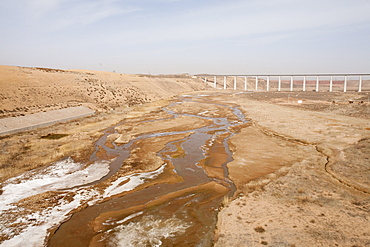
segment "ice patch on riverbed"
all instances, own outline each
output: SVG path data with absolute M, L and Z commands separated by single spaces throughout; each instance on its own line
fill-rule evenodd
M 69 188 L 89 183 L 97 180 L 106 175 L 109 171 L 109 162 L 97 162 L 85 168 L 83 164 L 74 162 L 71 158 L 57 162 L 53 165 L 41 171 L 32 171 L 10 179 L 5 182 L 6 185 L 2 188 L 3 192 L 0 196 L 0 212 L 7 209 L 12 208 L 11 204 L 19 201 L 24 198 L 49 191 L 54 191 L 62 189 Z
M 27 226 L 20 231 L 20 226 L 16 230 L 0 220 L 0 231 L 3 235 L 7 235 L 10 239 L 0 243 L 0 246 L 4 246 L 20 247 L 27 246 L 34 247 L 45 246 L 44 242 L 47 236 L 49 229 L 58 225 L 68 217 L 69 212 L 76 208 L 77 208 L 87 201 L 98 195 L 98 192 L 93 190 L 91 191 L 81 190 L 76 193 L 71 201 L 62 199 L 58 201 L 58 205 L 20 217 L 17 220 L 14 224 L 22 224 Z M 19 208 L 13 212 L 18 213 L 23 210 Z
M 104 198 L 112 196 L 123 192 L 132 190 L 136 188 L 138 186 L 142 184 L 148 179 L 153 179 L 163 172 L 164 168 L 165 168 L 166 164 L 163 164 L 161 167 L 154 171 L 150 172 L 141 173 L 137 173 L 122 177 L 118 179 L 114 182 L 106 189 L 104 194 L 103 196 Z
M 68 159 L 54 163 L 54 164 L 44 169 L 39 169 L 25 173 L 19 176 L 9 179 L 2 184 L 2 193 L 0 196 L 0 213 L 2 216 L 0 219 L 0 239 L 9 239 L 0 243 L 1 246 L 44 246 L 44 241 L 48 233 L 48 229 L 58 225 L 68 217 L 69 212 L 87 202 L 101 198 L 100 193 L 94 190 L 84 188 L 67 190 L 58 192 L 55 196 L 51 197 L 51 201 L 41 199 L 31 200 L 32 203 L 22 204 L 22 200 L 34 196 L 50 191 L 56 191 L 81 185 L 95 181 L 106 175 L 109 171 L 109 162 L 97 162 L 86 167 L 83 164 L 74 162 L 70 157 Z M 45 205 L 41 207 L 37 205 Z
M 67 218 L 70 212 L 75 209 L 86 203 L 90 205 L 96 204 L 104 198 L 126 191 L 132 190 L 149 179 L 153 179 L 164 171 L 165 164 L 153 172 L 137 173 L 120 178 L 107 188 L 107 192 L 102 195 L 97 191 L 88 187 L 84 188 L 74 188 L 74 187 L 93 182 L 100 179 L 109 172 L 109 162 L 97 162 L 87 167 L 85 165 L 75 162 L 70 158 L 63 161 L 57 162 L 47 168 L 33 171 L 27 172 L 22 175 L 9 179 L 2 184 L 2 188 L 3 192 L 0 196 L 0 212 L 2 216 L 0 219 L 0 239 L 8 239 L 0 243 L 0 246 L 44 246 L 44 241 L 47 236 L 49 229 L 58 225 Z M 23 199 L 41 194 L 49 191 L 60 191 L 55 195 L 56 200 L 47 207 L 35 210 L 31 210 L 19 204 Z M 122 184 L 127 180 L 126 184 Z
M 119 226 L 113 229 L 113 233 L 109 240 L 110 244 L 109 246 L 123 246 L 127 247 L 146 246 L 162 246 L 162 240 L 174 237 L 177 235 L 184 234 L 189 225 L 177 218 L 173 217 L 168 219 L 164 219 L 158 216 L 143 216 L 140 221 L 136 222 L 131 222 L 128 224 Z

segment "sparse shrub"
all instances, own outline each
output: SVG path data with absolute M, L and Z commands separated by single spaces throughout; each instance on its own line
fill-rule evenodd
M 221 202 L 222 206 L 223 206 L 227 205 L 230 201 L 230 197 L 226 196 L 224 196 L 222 200 L 222 204 Z
M 298 191 L 298 193 L 303 194 L 304 193 L 304 189 L 303 188 L 299 188 Z
M 259 226 L 253 229 L 255 230 L 255 231 L 259 233 L 261 233 L 265 232 L 265 229 L 263 227 Z
M 312 201 L 312 199 L 308 196 L 302 196 L 298 197 L 298 202 L 303 203 L 307 203 Z
M 41 139 L 48 139 L 53 140 L 60 139 L 64 137 L 68 136 L 68 134 L 57 134 L 49 133 L 48 135 L 42 136 L 41 135 Z

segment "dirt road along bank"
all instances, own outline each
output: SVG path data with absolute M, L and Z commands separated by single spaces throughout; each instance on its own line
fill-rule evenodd
M 15 117 L 7 118 L 0 119 L 0 135 L 15 133 L 20 131 L 24 131 L 46 126 L 61 122 L 69 121 L 75 119 L 92 115 L 96 112 L 85 106 L 78 106 L 76 107 L 71 107 L 63 109 L 56 110 L 44 112 L 34 113 L 36 114 Z

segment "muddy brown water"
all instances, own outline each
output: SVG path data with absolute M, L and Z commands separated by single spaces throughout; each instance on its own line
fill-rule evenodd
M 163 109 L 175 117 L 180 115 L 193 116 L 213 120 L 213 124 L 201 128 L 179 132 L 167 132 L 142 135 L 122 146 L 107 147 L 105 143 L 108 135 L 114 132 L 114 127 L 107 129 L 104 136 L 96 142 L 96 152 L 92 155 L 91 160 L 98 160 L 97 153 L 99 149 L 104 149 L 108 156 L 113 156 L 117 158 L 111 163 L 109 174 L 100 180 L 83 186 L 88 186 L 99 183 L 109 178 L 120 169 L 124 160 L 128 158 L 134 142 L 138 140 L 155 136 L 172 135 L 187 132 L 193 133 L 189 136 L 181 140 L 169 142 L 163 150 L 157 153 L 166 163 L 173 164 L 175 173 L 183 178 L 182 182 L 172 183 L 158 183 L 127 194 L 86 208 L 72 215 L 69 220 L 60 225 L 48 242 L 48 246 L 212 246 L 218 208 L 225 196 L 231 196 L 235 191 L 235 186 L 228 178 L 226 164 L 232 160 L 227 141 L 233 134 L 229 128 L 237 126 L 246 122 L 244 116 L 238 108 L 219 104 L 233 113 L 237 121 L 222 117 L 215 118 L 202 116 L 201 114 L 181 114 L 171 110 L 172 106 L 194 100 L 189 96 L 177 98 L 169 107 Z M 169 154 L 178 148 L 179 143 L 186 154 L 179 157 L 173 157 Z M 217 176 L 210 176 L 207 172 L 213 169 L 223 169 L 223 175 Z M 202 101 L 202 97 L 198 96 L 195 100 L 210 104 L 206 100 Z M 201 166 L 201 163 L 207 165 L 207 169 Z M 206 144 L 211 147 L 205 149 Z M 220 174 L 217 170 L 214 174 Z

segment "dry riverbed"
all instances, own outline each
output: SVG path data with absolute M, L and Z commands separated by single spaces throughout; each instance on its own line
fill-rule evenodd
M 194 233 L 205 224 L 214 224 L 204 216 L 209 212 L 216 213 L 219 209 L 217 226 L 204 231 L 203 246 L 365 246 L 370 245 L 370 183 L 369 157 L 370 143 L 370 124 L 368 120 L 366 101 L 359 110 L 346 108 L 342 111 L 336 107 L 315 107 L 311 105 L 326 105 L 332 103 L 328 98 L 330 93 L 314 99 L 306 99 L 301 106 L 292 100 L 288 105 L 284 92 L 279 96 L 275 94 L 239 93 L 219 91 L 189 94 L 181 104 L 176 104 L 177 100 L 152 102 L 120 112 L 99 114 L 86 118 L 22 133 L 1 137 L 1 181 L 2 208 L 0 245 L 9 246 L 21 246 L 26 240 L 29 245 L 41 246 L 45 243 L 51 246 L 62 246 L 70 237 L 63 234 L 58 238 L 58 231 L 70 230 L 71 235 L 80 235 L 79 230 L 87 226 L 81 219 L 87 216 L 88 227 L 77 246 L 101 246 L 105 242 L 110 242 L 119 246 L 125 239 L 121 232 L 129 232 L 131 237 L 152 236 L 152 240 L 135 239 L 136 243 L 153 245 L 161 243 L 165 246 L 194 246 L 203 238 Z M 195 184 L 161 195 L 150 201 L 145 201 L 145 189 L 156 186 L 166 188 L 184 183 L 184 177 L 176 172 L 174 164 L 179 161 L 185 162 L 189 152 L 185 152 L 186 143 L 194 131 L 203 128 L 212 128 L 204 135 L 212 135 L 211 139 L 202 144 L 202 152 L 207 156 L 191 169 L 203 169 L 209 178 Z M 135 140 L 126 158 L 118 162 L 121 157 L 110 149 L 120 150 Z M 221 132 L 219 123 L 210 119 L 223 117 L 230 125 L 227 132 Z M 131 230 L 163 225 L 154 232 L 133 233 Z M 250 121 L 244 124 L 232 109 L 236 106 Z M 109 177 L 105 178 L 114 162 L 121 163 L 116 172 Z M 233 181 L 237 192 L 231 198 L 227 177 Z M 229 145 L 233 160 L 228 160 L 228 155 L 223 146 L 225 142 Z M 67 222 L 60 227 L 61 223 L 73 216 L 69 222 L 77 229 L 73 231 Z M 98 204 L 112 209 L 103 213 Z M 127 222 L 131 229 L 113 222 Z M 227 162 L 228 173 L 224 173 L 223 166 Z M 136 192 L 143 197 L 130 198 Z M 29 188 L 27 192 L 15 194 L 25 188 Z M 103 143 L 99 146 L 94 145 L 98 139 Z M 200 205 L 216 205 L 209 209 Z M 144 135 L 151 135 L 142 139 L 134 139 Z M 203 199 L 198 207 L 195 202 Z M 88 187 L 79 186 L 91 183 Z M 119 200 L 126 197 L 125 203 Z M 344 102 L 346 96 L 340 95 Z M 173 135 L 161 135 L 167 132 Z

